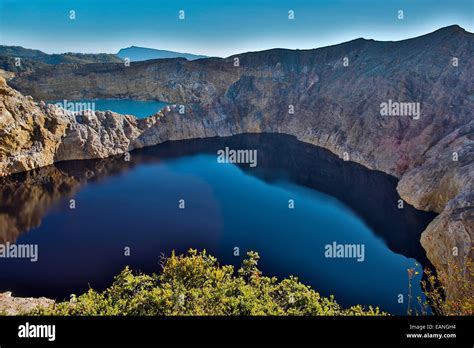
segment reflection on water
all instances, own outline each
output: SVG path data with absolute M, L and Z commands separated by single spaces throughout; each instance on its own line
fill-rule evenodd
M 401 313 L 405 310 L 396 304 L 395 294 L 406 289 L 406 269 L 412 262 L 385 251 L 376 238 L 382 239 L 387 247 L 394 252 L 429 265 L 419 241 L 421 233 L 435 215 L 418 211 L 406 204 L 404 210 L 397 207 L 396 179 L 381 172 L 371 171 L 357 164 L 340 160 L 328 151 L 300 142 L 289 136 L 260 134 L 165 143 L 161 145 L 132 152 L 129 162 L 122 156 L 99 160 L 67 162 L 0 179 L 0 242 L 40 243 L 40 262 L 36 265 L 9 260 L 0 260 L 0 290 L 16 290 L 17 294 L 32 296 L 46 295 L 60 297 L 87 289 L 87 283 L 99 288 L 106 286 L 114 275 L 127 263 L 146 271 L 156 271 L 156 261 L 149 256 L 174 249 L 181 252 L 190 247 L 210 249 L 223 263 L 238 264 L 231 252 L 236 243 L 244 250 L 254 249 L 262 253 L 262 267 L 266 272 L 280 277 L 295 274 L 325 295 L 334 294 L 342 304 L 366 303 L 383 304 L 382 308 Z M 333 264 L 327 262 L 315 246 L 338 239 L 357 240 L 355 233 L 380 260 L 368 260 L 364 266 L 340 260 Z M 227 147 L 237 149 L 258 149 L 258 164 L 256 168 L 239 165 L 246 175 L 242 177 L 233 165 L 214 165 L 216 151 Z M 155 201 L 156 196 L 180 198 L 185 192 L 190 204 L 200 201 L 201 211 L 188 210 L 186 216 Z M 288 213 L 264 197 L 284 197 L 297 198 L 295 216 L 286 218 L 280 212 Z M 136 237 L 134 249 L 141 252 L 130 259 L 117 258 L 122 247 L 131 241 L 130 232 Z M 240 190 L 255 190 L 255 202 L 245 202 Z M 72 214 L 67 205 L 71 197 L 84 205 Z M 334 197 L 346 206 L 340 208 L 322 193 Z M 79 259 L 84 253 L 82 244 L 88 245 L 87 261 Z M 262 203 L 260 212 L 254 212 L 251 205 Z M 348 206 L 358 218 L 346 217 Z M 354 221 L 349 224 L 336 225 L 338 217 L 339 213 L 341 221 Z M 55 270 L 57 279 L 46 274 L 44 270 Z M 123 206 L 119 208 L 107 205 L 111 200 Z M 369 267 L 382 268 L 368 276 Z M 384 276 L 383 270 L 393 272 Z M 65 264 L 61 269 L 57 262 Z M 384 294 L 392 299 L 386 301 Z

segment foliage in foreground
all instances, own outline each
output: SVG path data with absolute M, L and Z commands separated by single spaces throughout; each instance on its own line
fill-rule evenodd
M 340 308 L 332 296 L 328 298 L 322 297 L 310 287 L 300 283 L 296 277 L 290 277 L 281 281 L 263 276 L 258 267 L 259 254 L 250 251 L 236 275 L 233 266 L 220 266 L 215 258 L 204 251 L 199 253 L 195 250 L 190 250 L 187 254 L 177 256 L 173 253 L 171 257 L 163 260 L 161 274 L 146 275 L 141 273 L 136 275 L 127 267 L 116 277 L 112 285 L 103 292 L 99 293 L 92 289 L 77 297 L 73 295 L 69 301 L 58 303 L 49 308 L 37 309 L 28 314 L 39 315 L 245 315 L 375 315 L 386 315 L 377 308 L 356 306 L 347 309 Z
M 449 273 L 442 271 L 435 274 L 428 267 L 424 271 L 426 279 L 421 281 L 422 289 L 426 296 L 427 300 L 423 301 L 420 296 L 416 298 L 420 309 L 408 307 L 408 315 L 427 315 L 430 309 L 437 315 L 445 316 L 456 315 L 474 315 L 474 282 L 471 281 L 474 279 L 474 267 L 472 261 L 468 259 L 466 262 L 466 269 L 463 271 L 459 266 L 449 261 L 448 265 Z M 455 298 L 446 298 L 447 288 L 448 284 L 456 284 L 458 290 Z M 410 296 L 411 298 L 411 281 L 417 273 L 413 267 L 408 270 Z

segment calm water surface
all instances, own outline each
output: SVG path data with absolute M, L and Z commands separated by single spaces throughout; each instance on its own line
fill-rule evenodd
M 113 111 L 122 114 L 134 115 L 138 118 L 144 118 L 155 114 L 168 104 L 157 101 L 146 101 L 122 99 L 95 99 L 93 100 L 84 100 L 68 101 L 64 102 L 63 100 L 57 101 L 50 101 L 51 104 L 58 104 L 68 110 L 72 107 L 75 108 L 70 111 L 76 111 L 84 109 L 93 109 L 97 111 Z M 67 104 L 68 102 L 73 104 Z
M 324 295 L 333 295 L 344 306 L 358 304 L 375 305 L 393 313 L 406 314 L 406 304 L 398 304 L 398 295 L 403 294 L 406 299 L 408 288 L 407 269 L 418 263 L 429 265 L 419 241 L 421 232 L 433 218 L 433 214 L 418 211 L 408 205 L 402 210 L 397 207 L 396 179 L 392 177 L 337 158 L 327 151 L 298 141 L 290 136 L 262 134 L 165 143 L 161 145 L 132 152 L 129 163 L 121 157 L 99 160 L 62 163 L 0 180 L 0 241 L 39 245 L 39 260 L 35 263 L 16 259 L 0 259 L 0 291 L 13 291 L 16 295 L 61 298 L 87 290 L 89 286 L 100 290 L 108 286 L 125 265 L 147 272 L 159 271 L 160 254 L 170 255 L 171 251 L 184 252 L 189 248 L 206 249 L 224 264 L 240 265 L 246 251 L 254 250 L 260 252 L 262 272 L 280 278 L 295 275 Z M 216 153 L 227 146 L 232 149 L 257 149 L 258 167 L 218 163 Z M 359 262 L 353 258 L 331 259 L 324 256 L 325 245 L 335 243 L 364 244 L 366 260 Z M 413 296 L 422 295 L 417 277 L 414 281 Z M 76 201 L 76 209 L 70 209 L 70 198 Z M 131 247 L 131 256 L 125 256 L 123 249 Z M 178 201 L 185 199 L 185 209 L 180 209 Z M 294 200 L 294 209 L 288 209 L 288 200 Z M 240 256 L 234 256 L 235 247 L 240 248 Z

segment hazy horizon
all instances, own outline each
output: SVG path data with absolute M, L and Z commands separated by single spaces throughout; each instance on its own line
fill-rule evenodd
M 210 0 L 203 3 L 198 0 L 186 0 L 178 4 L 172 0 L 151 1 L 141 0 L 126 0 L 119 2 L 111 0 L 96 1 L 90 0 L 27 0 L 19 2 L 14 0 L 1 0 L 0 5 L 0 44 L 37 49 L 49 54 L 70 52 L 91 53 L 117 53 L 120 49 L 133 46 L 204 55 L 225 57 L 238 53 L 276 48 L 297 49 L 310 49 L 333 45 L 359 38 L 372 39 L 379 41 L 398 41 L 423 35 L 444 27 L 456 24 L 468 31 L 474 31 L 472 4 L 471 0 L 461 0 L 454 2 L 447 0 L 440 0 L 435 3 L 428 0 L 387 0 L 382 3 L 372 0 L 322 0 L 316 1 L 294 0 L 262 0 L 257 2 L 253 0 Z M 178 16 L 180 10 L 185 10 L 185 20 L 180 20 Z M 399 9 L 404 11 L 404 19 L 397 19 Z M 294 11 L 294 19 L 288 19 L 289 10 Z M 70 10 L 75 11 L 75 20 L 70 19 Z
M 0 46 L 8 46 L 12 47 L 16 46 L 21 47 L 26 49 L 39 50 L 45 53 L 50 54 L 64 54 L 68 53 L 91 54 L 112 54 L 117 55 L 121 49 L 126 49 L 134 47 L 137 48 L 150 49 L 154 50 L 163 51 L 175 52 L 183 54 L 200 55 L 205 55 L 210 58 L 211 57 L 223 58 L 242 53 L 261 51 L 276 49 L 303 50 L 307 50 L 321 48 L 341 44 L 355 40 L 361 37 L 355 37 L 351 39 L 346 41 L 330 43 L 330 44 L 323 46 L 299 49 L 300 48 L 277 47 L 273 47 L 263 48 L 259 50 L 249 51 L 242 51 L 236 52 L 228 56 L 206 55 L 207 54 L 185 51 L 175 51 L 164 48 L 150 47 L 140 46 L 133 44 L 119 48 L 116 52 L 107 52 L 101 51 L 95 52 L 79 51 L 47 52 L 47 51 L 37 47 L 26 47 L 21 45 L 15 44 L 7 45 L 0 42 Z M 371 40 L 371 39 L 379 42 L 390 41 L 394 42 L 406 40 L 414 38 L 428 34 L 436 31 L 440 29 L 452 26 L 459 25 L 455 23 L 438 28 L 426 33 L 411 37 L 402 38 L 399 40 L 379 40 L 371 38 L 363 38 L 361 39 Z M 473 33 L 466 29 L 461 26 L 460 27 L 468 32 Z

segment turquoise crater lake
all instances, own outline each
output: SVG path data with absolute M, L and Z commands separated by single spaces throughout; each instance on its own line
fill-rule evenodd
M 67 100 L 49 101 L 48 104 L 55 104 L 67 110 L 75 112 L 84 110 L 105 111 L 109 110 L 118 113 L 136 116 L 138 118 L 145 118 L 158 112 L 168 104 L 160 101 L 148 101 L 124 99 L 91 99 L 87 100 Z
M 295 275 L 325 296 L 333 295 L 341 305 L 374 305 L 394 314 L 406 314 L 408 295 L 407 269 L 417 264 L 430 265 L 419 242 L 420 234 L 435 215 L 418 211 L 408 205 L 402 210 L 397 207 L 396 179 L 383 173 L 369 170 L 357 164 L 343 161 L 326 151 L 284 135 L 254 134 L 231 137 L 171 142 L 131 152 L 130 161 L 125 161 L 122 156 L 100 160 L 67 162 L 0 179 L 0 196 L 10 198 L 0 201 L 0 212 L 13 223 L 0 229 L 0 238 L 19 244 L 36 244 L 39 249 L 38 262 L 21 259 L 0 259 L 0 291 L 13 291 L 16 296 L 43 296 L 61 299 L 87 290 L 90 286 L 99 290 L 108 286 L 125 265 L 147 272 L 158 272 L 161 254 L 168 255 L 174 250 L 180 254 L 191 248 L 204 249 L 217 257 L 222 264 L 240 265 L 248 250 L 258 251 L 261 256 L 260 266 L 264 274 L 281 278 Z M 217 152 L 226 147 L 233 149 L 253 149 L 257 151 L 258 165 L 218 163 Z M 327 257 L 327 246 L 336 243 L 364 246 L 363 259 L 354 257 Z M 412 297 L 422 296 L 418 275 L 413 281 Z M 130 257 L 124 254 L 125 247 L 130 247 Z M 76 204 L 71 210 L 71 198 Z M 288 207 L 290 199 L 295 208 Z

